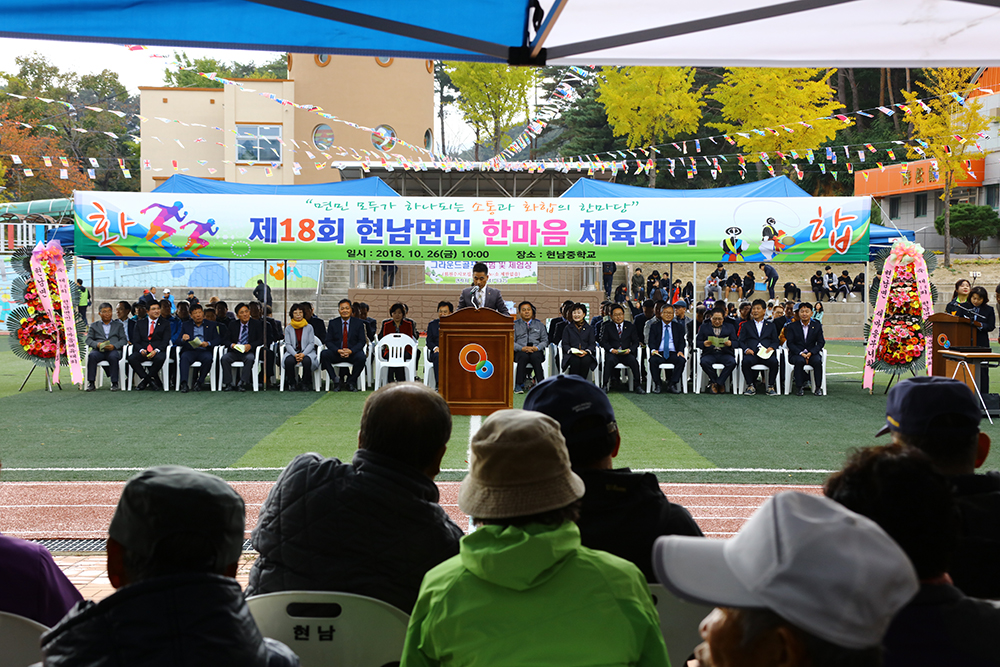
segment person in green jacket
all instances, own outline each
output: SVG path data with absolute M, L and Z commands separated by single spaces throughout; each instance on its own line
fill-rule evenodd
M 645 578 L 636 566 L 614 555 L 582 547 L 576 521 L 584 488 L 582 480 L 571 471 L 567 449 L 558 422 L 539 412 L 504 409 L 487 418 L 471 443 L 470 471 L 460 486 L 458 505 L 463 512 L 473 517 L 477 530 L 461 539 L 460 553 L 426 573 L 409 623 L 401 667 L 488 665 L 492 667 L 572 665 L 576 667 L 630 665 L 657 667 L 670 665 L 659 625 L 659 619 Z
M 90 299 L 89 291 L 84 286 L 82 279 L 77 279 L 76 282 L 79 290 L 78 311 L 84 322 L 87 322 L 87 311 Z

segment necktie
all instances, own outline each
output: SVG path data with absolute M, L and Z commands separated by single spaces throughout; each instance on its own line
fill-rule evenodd
M 478 292 L 476 297 L 478 305 L 481 309 L 484 305 L 485 292 L 482 290 Z
M 344 319 L 343 324 L 342 345 L 345 349 L 348 346 L 347 341 L 348 343 L 348 321 Z
M 622 334 L 623 332 L 623 328 L 621 324 L 617 325 L 619 339 L 621 339 Z
M 155 320 L 150 320 L 148 338 L 151 338 L 154 330 L 155 328 Z
M 247 324 L 243 323 L 241 325 L 240 340 L 240 344 L 248 344 L 248 335 Z

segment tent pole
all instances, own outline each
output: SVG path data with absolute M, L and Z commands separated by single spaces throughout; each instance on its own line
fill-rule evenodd
M 283 316 L 282 323 L 285 317 L 288 312 L 288 260 L 284 260 L 283 285 Z
M 261 306 L 263 313 L 262 321 L 264 338 L 264 362 L 263 387 L 262 391 L 267 391 L 268 379 L 268 368 L 269 364 L 267 363 L 268 341 L 267 333 L 268 327 L 267 302 L 268 287 L 267 280 L 268 276 L 267 267 L 267 261 L 266 258 L 263 262 L 264 287 L 263 302 Z
M 95 300 L 94 293 L 95 283 L 95 279 L 94 260 L 88 260 L 90 265 L 90 280 L 89 297 L 88 301 L 89 307 L 93 307 L 93 303 Z M 74 266 L 76 266 L 76 262 L 74 262 Z
M 695 304 L 699 303 L 697 297 L 699 293 L 699 286 L 697 278 L 697 262 L 692 262 L 693 272 L 693 300 Z

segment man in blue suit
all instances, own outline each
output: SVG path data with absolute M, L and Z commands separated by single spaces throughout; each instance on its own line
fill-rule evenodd
M 668 304 L 662 306 L 660 313 L 660 323 L 654 322 L 650 328 L 648 343 L 649 356 L 648 365 L 653 381 L 653 393 L 657 394 L 662 392 L 660 376 L 660 368 L 662 364 L 673 364 L 673 369 L 670 376 L 667 380 L 668 385 L 667 392 L 677 394 L 682 393 L 682 389 L 678 384 L 681 379 L 686 360 L 686 327 L 674 318 L 674 307 Z
M 182 323 L 180 338 L 181 351 L 179 369 L 181 382 L 180 387 L 181 393 L 187 393 L 189 389 L 187 381 L 190 368 L 194 362 L 200 362 L 201 366 L 197 369 L 193 382 L 193 391 L 201 391 L 204 378 L 209 371 L 213 360 L 213 352 L 219 341 L 218 328 L 214 322 L 204 321 L 204 309 L 200 303 L 196 303 L 190 306 L 190 318 Z M 191 345 L 194 340 L 201 341 L 198 347 Z
M 743 352 L 742 370 L 746 384 L 744 395 L 756 395 L 755 382 L 760 371 L 752 370 L 752 366 L 764 364 L 767 368 L 767 395 L 772 396 L 777 395 L 775 385 L 778 369 L 778 360 L 775 352 L 779 345 L 778 335 L 773 322 L 764 320 L 766 304 L 763 300 L 759 299 L 752 302 L 751 319 L 741 324 L 738 341 L 739 347 Z
M 340 317 L 329 320 L 327 327 L 327 333 L 325 341 L 326 349 L 322 353 L 320 359 L 322 367 L 326 370 L 334 385 L 334 391 L 340 391 L 342 385 L 348 391 L 358 391 L 357 382 L 366 362 L 364 350 L 366 342 L 365 326 L 359 319 L 352 317 L 352 302 L 348 299 L 342 299 L 337 306 Z M 352 370 L 348 380 L 338 379 L 334 364 L 345 362 L 352 364 Z
M 825 341 L 821 323 L 812 319 L 812 305 L 807 302 L 801 302 L 796 311 L 799 321 L 786 323 L 785 330 L 785 336 L 788 349 L 789 361 L 794 366 L 794 380 L 797 388 L 796 395 L 803 396 L 807 375 L 804 368 L 807 364 L 812 367 L 815 377 L 814 395 L 823 396 L 822 383 L 822 370 L 821 353 L 825 345 Z

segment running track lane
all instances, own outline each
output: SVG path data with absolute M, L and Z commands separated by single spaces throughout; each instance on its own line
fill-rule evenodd
M 27 539 L 104 539 L 107 535 L 107 530 L 125 482 L 2 482 L 0 486 L 0 533 Z M 732 484 L 691 484 L 672 483 L 660 485 L 670 499 L 688 509 L 708 537 L 729 537 L 735 534 L 751 514 L 769 497 L 782 491 L 793 490 L 819 495 L 821 490 L 819 486 Z M 233 486 L 246 500 L 247 537 L 256 524 L 259 510 L 273 484 L 269 482 L 232 482 Z M 458 525 L 468 531 L 468 519 L 457 507 L 458 482 L 438 482 L 441 505 Z

